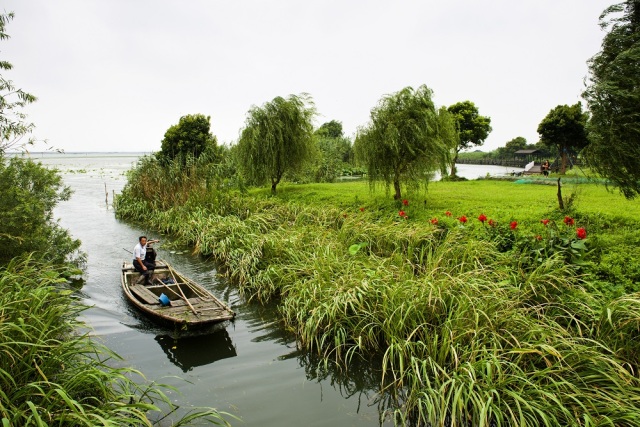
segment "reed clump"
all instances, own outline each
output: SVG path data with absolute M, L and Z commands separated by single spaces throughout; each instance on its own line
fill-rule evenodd
M 217 258 L 228 275 L 250 299 L 278 301 L 285 326 L 295 332 L 300 346 L 314 351 L 348 369 L 352 356 L 382 354 L 383 386 L 397 398 L 390 414 L 398 424 L 482 426 L 640 425 L 640 397 L 639 362 L 640 298 L 636 292 L 614 295 L 599 263 L 611 248 L 586 245 L 571 227 L 544 228 L 539 217 L 523 212 L 502 212 L 496 219 L 499 226 L 488 226 L 487 217 L 473 223 L 460 216 L 443 216 L 422 207 L 402 216 L 387 207 L 378 208 L 355 201 L 349 209 L 341 204 L 314 203 L 237 193 L 220 188 L 189 197 L 187 202 L 160 210 L 145 201 L 131 198 L 132 190 L 125 190 L 118 200 L 118 215 L 172 234 L 183 243 L 192 244 L 196 251 Z M 588 225 L 592 243 L 598 245 L 598 231 L 609 223 L 605 217 L 574 213 L 575 218 Z M 624 233 L 631 233 L 629 219 L 621 219 Z M 550 212 L 542 215 L 562 220 L 562 214 Z M 575 220 L 565 215 L 565 224 Z
M 163 390 L 167 387 L 147 382 L 141 373 L 133 369 L 112 366 L 119 357 L 84 334 L 77 332 L 85 326 L 77 320 L 79 314 L 85 309 L 71 298 L 71 291 L 65 289 L 64 270 L 55 266 L 34 262 L 30 257 L 20 257 L 0 269 L 0 421 L 3 426 L 98 426 L 151 425 L 149 414 L 163 410 L 171 411 L 176 408 Z M 219 425 L 228 425 L 215 410 L 193 410 L 177 420 L 175 425 L 185 425 L 196 419 Z

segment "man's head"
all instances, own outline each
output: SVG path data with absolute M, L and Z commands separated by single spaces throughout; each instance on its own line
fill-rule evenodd
M 139 243 L 144 246 L 146 244 L 147 240 L 147 236 L 140 236 L 139 239 Z

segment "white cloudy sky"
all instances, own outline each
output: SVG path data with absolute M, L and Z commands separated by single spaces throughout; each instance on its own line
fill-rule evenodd
M 313 96 L 319 115 L 317 125 L 330 120 L 340 120 L 348 137 L 369 120 L 369 112 L 382 96 L 409 86 L 428 85 L 434 92 L 434 100 L 438 107 L 469 99 L 479 107 L 481 114 L 491 117 L 493 130 L 482 150 L 493 150 L 520 135 L 533 144 L 538 140 L 537 125 L 554 106 L 579 102 L 587 71 L 586 60 L 599 51 L 604 32 L 598 27 L 598 16 L 614 0 L 395 0 L 311 1 L 277 0 L 225 1 L 209 0 L 3 0 L 3 9 L 17 15 L 7 28 L 11 40 L 0 42 L 0 58 L 15 65 L 5 76 L 40 99 L 27 109 L 38 138 L 47 139 L 50 146 L 68 151 L 158 151 L 165 131 L 185 114 L 200 113 L 211 116 L 212 130 L 220 142 L 234 143 L 245 122 L 247 110 L 277 97 L 306 92 Z

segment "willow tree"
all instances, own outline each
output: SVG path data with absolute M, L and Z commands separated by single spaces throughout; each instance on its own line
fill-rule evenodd
M 245 127 L 242 131 L 238 145 L 239 166 L 245 178 L 258 185 L 270 180 L 272 193 L 275 194 L 277 186 L 287 172 L 298 172 L 312 157 L 314 152 L 313 129 L 313 119 L 316 114 L 315 106 L 310 96 L 306 94 L 298 95 L 291 95 L 287 98 L 277 97 L 260 107 L 253 106 L 248 112 Z
M 640 26 L 640 0 L 629 0 L 607 8 L 600 17 L 600 27 L 609 30 L 602 43 L 602 50 L 589 61 L 590 79 L 589 85 L 583 96 L 586 100 L 591 116 L 588 126 L 590 144 L 584 151 L 584 157 L 590 167 L 613 182 L 628 199 L 640 196 Z
M 432 99 L 432 91 L 423 85 L 415 89 L 407 87 L 396 93 L 383 97 L 370 113 L 370 123 L 358 131 L 354 146 L 357 159 L 367 167 L 370 186 L 374 186 L 378 182 L 384 182 L 388 190 L 392 184 L 394 189 L 394 199 L 401 199 L 401 184 L 410 185 L 426 185 L 435 171 L 446 172 L 451 160 L 451 155 L 458 142 L 454 120 L 451 114 L 444 108 L 436 109 Z

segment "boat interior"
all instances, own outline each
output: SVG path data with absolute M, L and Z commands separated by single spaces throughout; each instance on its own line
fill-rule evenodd
M 127 282 L 130 284 L 129 288 L 139 299 L 148 304 L 160 304 L 159 298 L 163 293 L 172 303 L 183 300 L 183 294 L 186 299 L 196 298 L 204 297 L 198 293 L 189 285 L 180 281 L 180 278 L 170 274 L 170 271 L 156 271 L 151 278 L 152 285 L 146 286 L 143 284 L 142 275 L 133 269 L 125 273 Z

